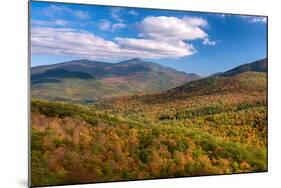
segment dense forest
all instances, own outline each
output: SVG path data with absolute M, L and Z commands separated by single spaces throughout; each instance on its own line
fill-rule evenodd
M 31 99 L 31 175 L 32 185 L 49 185 L 143 179 L 237 173 L 250 172 L 261 172 L 267 170 L 267 73 L 250 71 L 233 75 L 229 77 L 215 76 L 189 82 L 180 86 L 164 91 L 147 94 L 138 94 L 104 99 L 88 105 L 69 102 L 58 102 L 39 99 Z

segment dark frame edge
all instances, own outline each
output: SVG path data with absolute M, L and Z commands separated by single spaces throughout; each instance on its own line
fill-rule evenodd
M 28 178 L 27 185 L 28 187 L 32 187 L 31 184 L 31 133 L 31 106 L 30 108 L 31 102 L 31 98 L 30 93 L 31 85 L 30 80 L 31 74 L 30 76 L 31 68 L 31 29 L 31 0 L 30 0 L 26 3 L 28 3 L 27 7 L 28 15 L 28 40 L 27 38 L 28 46 L 28 64 L 27 70 L 28 88 L 28 100 L 27 98 L 28 105 L 27 103 L 28 109 L 28 113 L 27 111 L 28 117 L 28 121 L 27 119 L 28 125 L 28 129 L 27 127 L 28 133 L 28 155 L 28 169 L 27 180 Z

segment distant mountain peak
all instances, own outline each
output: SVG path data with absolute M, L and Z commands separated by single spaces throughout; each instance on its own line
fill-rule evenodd
M 129 61 L 142 61 L 142 59 L 140 58 L 133 58 L 131 59 L 127 60 Z
M 193 80 L 201 78 L 195 74 L 190 74 L 173 69 L 154 62 L 146 61 L 139 58 L 133 58 L 128 60 L 117 63 L 108 63 L 88 60 L 86 59 L 76 60 L 58 64 L 35 67 L 31 69 L 32 88 L 32 96 L 42 98 L 54 100 L 62 98 L 69 100 L 73 100 L 74 92 L 76 97 L 75 100 L 96 100 L 106 98 L 142 93 L 158 92 L 173 88 Z M 45 90 L 49 91 L 44 94 L 42 94 Z M 69 94 L 68 91 L 72 91 Z
M 73 60 L 69 62 L 91 62 L 89 61 L 93 62 L 91 60 L 87 59 L 76 59 L 78 60 Z
M 133 59 L 124 60 L 117 63 L 118 64 L 123 64 L 128 63 L 135 64 L 147 62 L 139 58 L 131 58 Z
M 66 62 L 65 63 L 65 64 L 69 63 L 80 64 L 108 64 L 105 62 L 92 60 L 86 59 L 77 59 L 79 60 L 74 60 Z

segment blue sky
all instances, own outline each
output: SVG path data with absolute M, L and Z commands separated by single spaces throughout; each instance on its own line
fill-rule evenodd
M 224 71 L 239 65 L 266 57 L 266 23 L 267 21 L 265 17 L 189 12 L 131 8 L 124 8 L 99 6 L 41 2 L 31 2 L 31 65 L 34 66 L 52 64 L 77 59 L 88 59 L 115 63 L 124 60 L 137 57 L 155 62 L 183 71 L 196 73 L 202 76 L 206 76 L 217 72 Z

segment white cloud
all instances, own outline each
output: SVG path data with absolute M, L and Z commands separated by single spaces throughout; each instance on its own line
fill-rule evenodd
M 161 42 L 149 39 L 140 39 L 118 38 L 114 41 L 105 40 L 103 38 L 88 32 L 74 29 L 50 28 L 45 28 L 37 27 L 31 29 L 31 52 L 34 54 L 57 55 L 68 56 L 72 56 L 76 58 L 82 58 L 104 60 L 121 60 L 135 57 L 146 58 L 176 58 L 190 55 L 196 52 L 192 45 L 180 41 L 168 42 Z
M 246 16 L 243 15 L 239 16 L 239 17 L 249 22 L 250 23 L 267 23 L 267 18 L 262 16 Z
M 193 47 L 192 45 L 182 42 L 183 41 L 165 42 L 157 41 L 149 39 L 144 39 L 124 38 L 118 38 L 118 37 L 115 39 L 117 43 L 121 48 L 126 49 L 134 50 L 149 53 L 153 53 L 155 58 L 168 57 L 172 57 L 174 58 L 186 56 L 194 54 L 196 51 Z
M 101 20 L 101 22 L 99 24 L 99 28 L 102 30 L 109 30 L 111 27 L 111 22 L 107 20 Z
M 202 44 L 205 45 L 211 45 L 212 46 L 216 45 L 216 41 L 213 41 L 208 38 L 204 38 Z
M 128 13 L 129 15 L 138 16 L 138 12 L 134 10 L 130 10 Z
M 71 56 L 78 58 L 82 58 L 102 60 L 112 61 L 115 60 L 122 60 L 135 57 L 144 58 L 160 59 L 161 58 L 178 58 L 191 55 L 196 53 L 196 49 L 188 41 L 200 39 L 204 45 L 216 45 L 216 41 L 212 41 L 208 38 L 208 34 L 203 30 L 209 24 L 205 19 L 198 17 L 185 17 L 181 18 L 173 17 L 160 16 L 158 17 L 147 17 L 137 24 L 137 30 L 139 33 L 139 38 L 127 38 L 117 37 L 113 40 L 107 40 L 92 33 L 80 30 L 74 29 L 51 28 L 51 26 L 46 28 L 38 27 L 33 27 L 31 31 L 31 49 L 32 53 L 37 54 Z M 127 27 L 127 25 L 121 22 L 113 23 L 110 21 L 105 19 L 96 24 L 101 30 L 113 32 L 120 29 Z M 121 9 L 114 8 L 113 13 L 120 13 Z
M 112 25 L 111 30 L 114 31 L 118 29 L 122 29 L 126 27 L 126 25 L 122 23 L 116 23 Z
M 65 26 L 69 24 L 69 22 L 64 20 L 56 19 L 54 20 L 47 21 L 39 20 L 31 20 L 31 24 L 35 26 Z
M 68 12 L 69 10 L 69 9 L 63 6 L 51 5 L 46 7 L 45 6 L 42 10 L 42 13 L 46 15 L 46 16 L 53 17 L 57 14 L 60 14 L 64 12 Z
M 116 23 L 112 24 L 109 20 L 104 19 L 98 24 L 99 28 L 100 29 L 105 31 L 109 31 L 113 32 L 117 30 L 122 29 L 126 27 L 126 24 L 120 23 Z
M 31 28 L 31 49 L 32 53 L 38 54 L 61 55 L 68 55 L 78 57 L 96 58 L 107 57 L 112 52 L 119 48 L 115 42 L 107 41 L 102 38 L 87 32 L 73 29 L 48 28 L 42 28 Z
M 193 17 L 184 17 L 182 18 L 161 16 L 157 17 L 151 16 L 152 17 L 147 17 L 138 24 L 137 26 L 140 32 L 140 37 L 149 38 L 163 41 L 176 40 L 189 40 L 202 39 L 208 36 L 206 32 L 201 28 L 207 26 L 207 21 L 201 18 Z
M 53 17 L 57 17 L 58 15 L 60 16 L 65 14 L 69 14 L 76 17 L 80 19 L 89 19 L 91 16 L 90 12 L 86 11 L 79 10 L 73 9 L 60 5 L 50 5 L 50 6 L 43 8 L 42 13 L 46 15 L 46 16 Z
M 267 22 L 267 18 L 265 17 L 255 17 L 250 20 L 252 23 L 266 23 Z
M 79 11 L 74 11 L 73 14 L 77 17 L 81 19 L 86 19 L 90 18 L 90 13 L 86 11 L 85 11 L 77 10 Z
M 111 18 L 118 22 L 124 22 L 124 20 L 121 15 L 122 8 L 118 8 L 114 7 L 116 8 L 111 8 L 111 10 L 110 14 Z
M 188 25 L 195 27 L 206 27 L 208 24 L 208 22 L 204 19 L 200 17 L 192 17 L 186 16 L 181 19 Z

